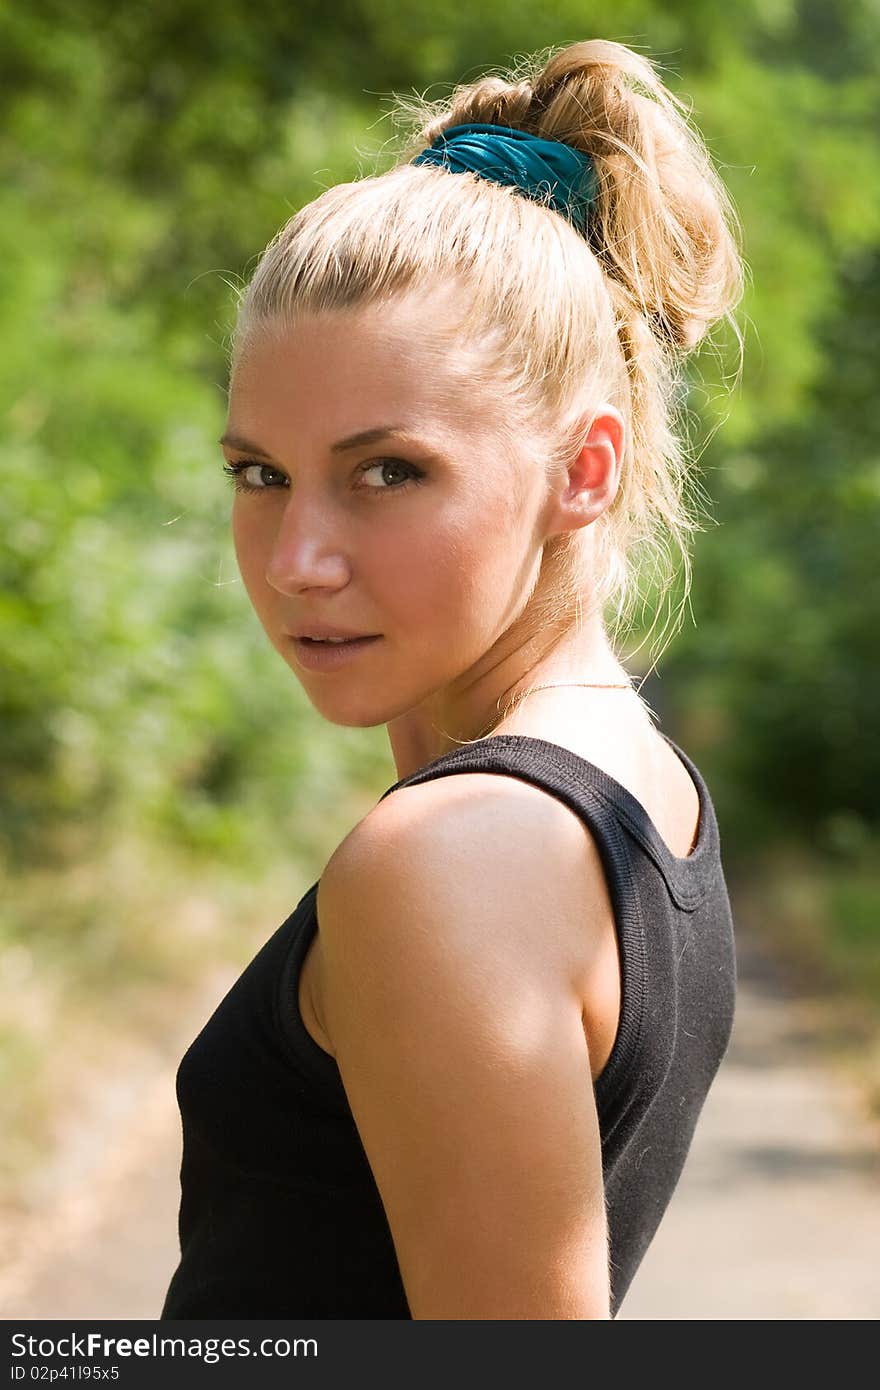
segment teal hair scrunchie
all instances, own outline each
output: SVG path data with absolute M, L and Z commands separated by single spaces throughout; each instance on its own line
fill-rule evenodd
M 444 167 L 455 173 L 469 171 L 498 184 L 511 187 L 536 201 L 544 202 L 563 215 L 582 233 L 586 232 L 589 213 L 597 195 L 597 180 L 592 158 L 562 142 L 544 139 L 514 128 L 491 124 L 471 123 L 448 128 L 410 162 Z

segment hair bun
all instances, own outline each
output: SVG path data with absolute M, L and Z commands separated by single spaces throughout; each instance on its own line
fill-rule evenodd
M 624 293 L 632 313 L 641 313 L 660 341 L 684 351 L 694 348 L 712 323 L 729 314 L 742 292 L 742 272 L 733 208 L 699 135 L 689 126 L 685 104 L 665 87 L 651 61 L 617 42 L 594 40 L 571 45 L 555 53 L 544 65 L 506 81 L 496 75 L 456 88 L 449 103 L 432 108 L 432 118 L 422 124 L 418 140 L 429 145 L 446 127 L 473 122 L 507 125 L 570 145 L 593 158 L 598 192 L 589 225 L 589 241 L 606 273 Z
M 664 86 L 650 60 L 615 42 L 591 41 L 570 46 L 556 54 L 534 81 L 535 113 L 540 133 L 576 146 L 593 157 L 598 180 L 598 198 L 590 232 L 592 245 L 608 274 L 618 280 L 658 332 L 680 348 L 690 349 L 700 340 L 709 325 L 731 311 L 742 291 L 742 273 L 733 208 L 700 136 L 689 126 L 686 106 Z

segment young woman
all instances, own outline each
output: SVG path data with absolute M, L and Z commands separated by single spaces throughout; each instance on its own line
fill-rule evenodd
M 342 726 L 387 726 L 398 779 L 332 855 L 323 873 L 225 998 L 182 1062 L 177 1085 L 184 1126 L 179 1262 L 163 1317 L 586 1319 L 613 1317 L 668 1204 L 732 1026 L 735 973 L 731 918 L 711 797 L 694 763 L 653 724 L 605 630 L 610 613 L 619 630 L 648 560 L 685 547 L 696 521 L 685 500 L 686 471 L 673 417 L 676 372 L 687 351 L 737 302 L 741 275 L 728 204 L 704 149 L 647 60 L 614 43 L 587 42 L 561 50 L 529 79 L 488 78 L 456 91 L 447 107 L 426 111 L 413 150 L 390 173 L 330 189 L 290 220 L 266 250 L 240 305 L 224 449 L 234 484 L 233 529 L 244 585 L 269 638 L 325 719 Z

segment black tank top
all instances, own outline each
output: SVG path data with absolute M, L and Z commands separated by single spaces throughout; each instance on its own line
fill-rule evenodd
M 297 1006 L 301 964 L 317 929 L 315 883 L 238 979 L 185 1055 L 178 1070 L 177 1093 L 183 1124 L 182 1196 L 179 1220 L 181 1257 L 162 1308 L 162 1318 L 232 1318 L 405 1319 L 411 1317 L 384 1208 L 350 1110 L 336 1063 L 308 1034 Z M 732 921 L 715 814 L 707 787 L 693 762 L 668 737 L 699 791 L 700 817 L 696 843 L 688 858 L 673 857 L 641 803 L 609 774 L 554 743 L 523 735 L 493 735 L 445 754 L 387 790 L 466 772 L 496 773 L 526 780 L 562 800 L 588 825 L 601 856 L 618 932 L 622 993 L 618 1032 L 607 1064 L 595 1083 L 610 1239 L 612 1314 L 616 1312 L 676 1187 L 703 1102 L 730 1039 L 736 976 Z

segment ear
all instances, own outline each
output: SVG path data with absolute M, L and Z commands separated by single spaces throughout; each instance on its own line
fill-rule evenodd
M 610 404 L 602 404 L 597 412 L 579 422 L 586 435 L 553 485 L 552 496 L 548 501 L 547 537 L 582 528 L 595 520 L 613 501 L 619 486 L 626 427 L 620 412 Z

